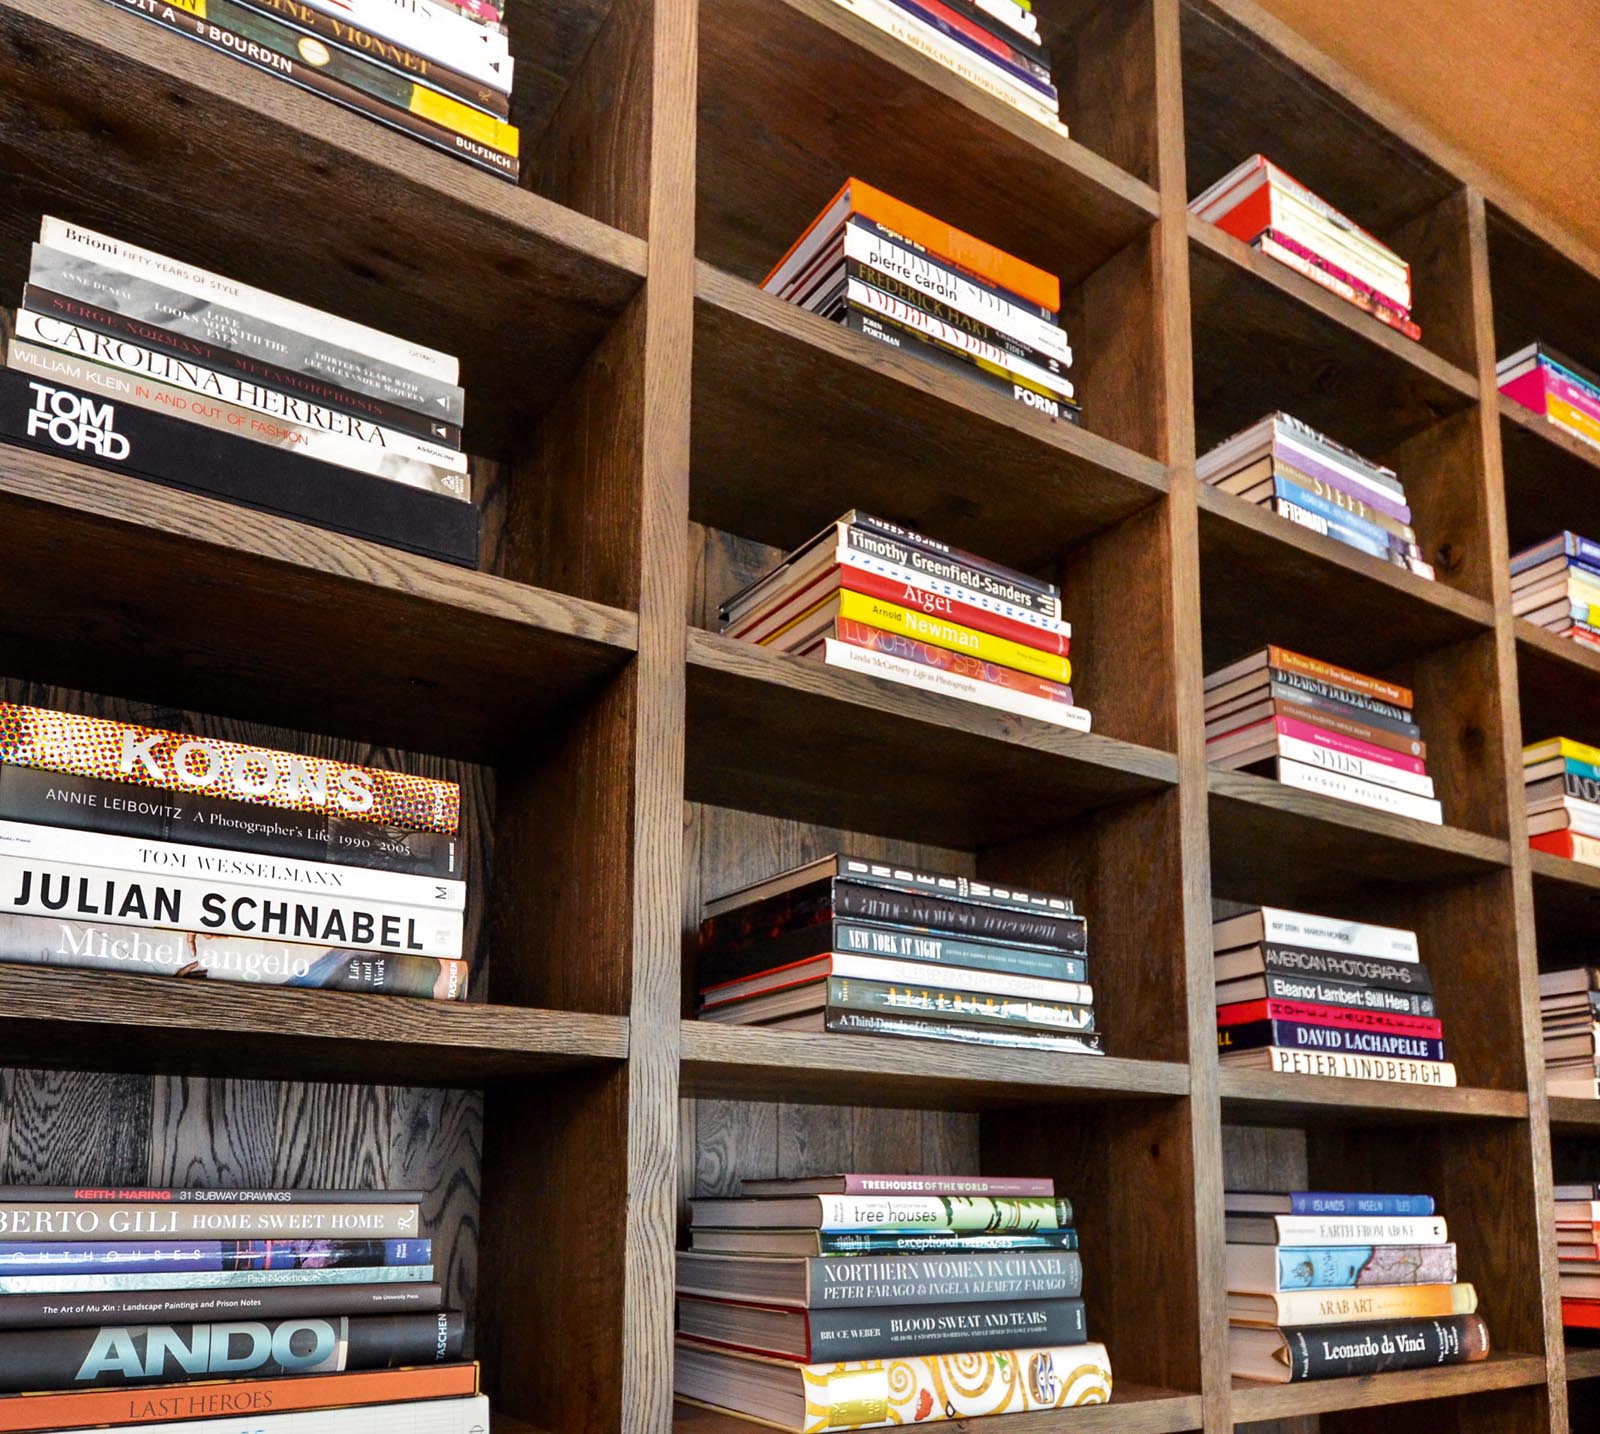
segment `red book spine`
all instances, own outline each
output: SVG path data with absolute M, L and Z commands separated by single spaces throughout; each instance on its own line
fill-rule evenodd
M 1216 1023 L 1221 1028 L 1267 1019 L 1293 1021 L 1341 1028 L 1370 1030 L 1443 1040 L 1443 1024 L 1437 1019 L 1306 1003 L 1262 999 L 1218 1006 Z
M 975 630 L 1002 637 L 1034 649 L 1062 656 L 1070 654 L 1070 639 L 1061 633 L 1052 634 L 1044 630 L 914 585 L 900 582 L 847 563 L 838 569 L 840 586 L 846 589 L 944 618 Z

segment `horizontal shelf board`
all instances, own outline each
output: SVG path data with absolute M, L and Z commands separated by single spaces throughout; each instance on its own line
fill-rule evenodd
M 767 294 L 755 285 L 702 263 L 698 269 L 695 337 L 691 515 L 696 521 L 785 548 L 795 547 L 852 507 L 908 521 L 952 544 L 1030 571 L 1057 560 L 1068 545 L 1158 500 L 1168 489 L 1161 463 L 1015 402 L 978 381 L 884 346 Z
M 1234 1379 L 1231 1400 L 1233 1420 L 1238 1424 L 1424 1400 L 1442 1399 L 1503 1389 L 1544 1384 L 1548 1373 L 1543 1356 L 1495 1352 L 1481 1362 L 1282 1385 Z
M 59 212 L 116 236 L 460 356 L 467 397 L 467 449 L 504 457 L 535 414 L 556 397 L 642 283 L 646 244 L 476 169 L 466 163 L 100 0 L 0 0 L 0 160 L 11 181 L 0 231 L 0 277 L 8 303 L 19 297 L 40 213 Z M 92 175 L 94 183 L 62 188 L 63 174 Z M 262 163 L 262 156 L 292 156 L 292 162 Z M 285 242 L 285 221 L 292 216 L 294 242 Z
M 1529 852 L 1532 871 L 1536 881 L 1548 881 L 1600 894 L 1600 869 L 1595 866 L 1561 857 L 1535 848 Z
M 1177 781 L 1174 755 L 1093 733 L 1083 735 L 962 701 L 758 648 L 695 628 L 688 633 L 687 799 L 947 846 L 982 846 L 1015 836 L 1049 830 L 1087 810 L 1160 791 Z
M 1156 1387 L 1117 1382 L 1115 1375 L 1115 1356 L 1112 1352 L 1113 1386 L 1111 1403 L 1035 1413 L 1016 1413 L 966 1419 L 944 1426 L 956 1434 L 1061 1434 L 1065 1431 L 1090 1431 L 1095 1434 L 1176 1434 L 1199 1428 L 1203 1422 L 1201 1398 Z M 673 1434 L 742 1434 L 758 1426 L 742 1418 L 679 1401 L 674 1404 Z
M 1269 641 L 1369 670 L 1379 669 L 1492 629 L 1494 608 L 1488 602 L 1389 564 L 1210 485 L 1198 487 L 1205 668 L 1208 672 Z
M 1061 277 L 1068 288 L 1150 227 L 1160 207 L 1156 192 L 1076 142 L 1037 124 L 829 0 L 707 0 L 700 14 L 697 253 L 753 280 L 769 272 L 848 177 L 852 175 Z
M 1315 1124 L 1428 1124 L 1475 1119 L 1525 1119 L 1529 1103 L 1525 1092 L 1467 1088 L 1444 1089 L 1386 1082 L 1296 1077 L 1267 1071 L 1221 1068 L 1218 1075 L 1225 1123 L 1242 1125 L 1299 1126 Z
M 491 761 L 525 739 L 537 720 L 577 698 L 625 662 L 638 643 L 634 615 L 115 473 L 14 447 L 0 447 L 0 529 L 6 536 L 6 577 L 0 580 L 0 635 L 14 676 L 240 716 L 438 754 Z
M 1562 735 L 1579 741 L 1600 742 L 1600 650 L 1566 638 L 1558 637 L 1520 618 L 1513 623 L 1516 640 L 1518 691 L 1523 739 L 1528 744 Z
M 1510 847 L 1505 840 L 1447 826 L 1440 826 L 1289 787 L 1265 776 L 1209 768 L 1212 886 L 1218 896 L 1286 902 L 1312 898 L 1333 888 L 1368 881 L 1417 882 L 1461 876 L 1510 863 Z M 1271 853 L 1270 870 L 1262 864 L 1265 853 Z
M 56 1068 L 330 1080 L 438 1086 L 474 1086 L 515 1077 L 626 1059 L 629 1026 L 626 1018 L 514 1007 L 108 973 L 0 966 L 0 1024 L 8 1063 Z
M 1576 1097 L 1551 1095 L 1549 1099 L 1550 1125 L 1553 1133 L 1559 1135 L 1595 1137 L 1600 1136 L 1600 1099 L 1593 1100 Z
M 1517 552 L 1566 529 L 1588 536 L 1600 533 L 1600 450 L 1502 395 L 1498 403 L 1510 551 Z
M 1377 459 L 1395 444 L 1478 400 L 1478 380 L 1324 289 L 1211 225 L 1189 216 L 1197 439 L 1200 453 L 1276 409 L 1285 410 Z
M 1567 1377 L 1569 1381 L 1600 1377 L 1600 1348 L 1568 1345 L 1565 1351 Z
M 1189 1069 L 1174 1063 L 963 1046 L 945 1042 L 770 1030 L 686 1019 L 680 1026 L 681 1092 L 684 1096 L 816 1104 L 842 1104 L 964 1111 L 1094 1100 L 1183 1096 L 1189 1091 Z

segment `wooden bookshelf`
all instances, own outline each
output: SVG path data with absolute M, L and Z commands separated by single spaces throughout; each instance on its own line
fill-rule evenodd
M 39 215 L 51 211 L 460 355 L 487 540 L 476 573 L 61 460 L 0 451 L 0 664 L 6 695 L 446 776 L 463 784 L 473 1001 L 459 1006 L 0 967 L 0 1182 L 193 1181 L 424 1186 L 451 1298 L 468 1311 L 498 1434 L 730 1434 L 752 1426 L 672 1401 L 673 1259 L 688 1196 L 733 1191 L 741 1177 L 838 1167 L 1053 1174 L 1080 1211 L 1091 1334 L 1110 1345 L 1116 1389 L 1107 1407 L 961 1425 L 1001 1433 L 1520 1433 L 1595 1427 L 1600 1351 L 1564 1346 L 1547 1206 L 1552 1178 L 1600 1171 L 1600 1102 L 1545 1097 L 1535 975 L 1594 949 L 1600 875 L 1528 850 L 1520 797 L 1523 735 L 1600 739 L 1600 656 L 1512 620 L 1507 553 L 1563 527 L 1600 529 L 1600 455 L 1498 397 L 1494 359 L 1538 336 L 1600 365 L 1600 259 L 1246 0 L 1036 0 L 1074 135 L 1050 135 L 826 0 L 562 0 L 512 15 L 526 181 L 511 187 L 96 0 L 0 0 L 0 295 L 17 300 Z M 1103 1059 L 726 1028 L 693 1020 L 694 931 L 703 900 L 837 846 L 1071 893 L 1090 917 Z M 856 505 L 1061 582 L 1093 733 L 1082 736 L 746 649 L 716 635 L 716 605 L 773 557 Z M 1497 1346 L 1485 1364 L 1286 1387 L 1235 1383 L 1227 1369 L 1221 1193 L 1226 1184 L 1420 1188 L 1438 1195 Z M 1060 425 L 795 310 L 758 289 L 767 269 L 848 175 L 857 175 L 1060 274 L 1085 426 Z M 1217 1065 L 1210 969 L 1212 903 L 1283 902 L 1420 930 L 1463 1084 L 1454 1090 L 1297 1081 Z M 1414 686 L 1448 825 L 1433 827 L 1206 766 L 1202 675 L 1270 640 Z M 1195 453 L 1280 407 L 1401 468 L 1439 581 L 1423 582 L 1195 483 Z M 1187 198 L 1260 149 L 1411 259 L 1423 342 L 1413 343 L 1187 214 Z

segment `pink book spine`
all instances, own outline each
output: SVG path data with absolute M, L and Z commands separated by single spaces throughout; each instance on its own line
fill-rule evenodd
M 1600 400 L 1593 391 L 1574 383 L 1563 375 L 1541 365 L 1538 371 L 1543 377 L 1546 391 L 1563 400 L 1573 407 L 1600 422 Z
M 1031 1177 L 971 1177 L 893 1174 L 844 1174 L 845 1193 L 851 1195 L 925 1195 L 1023 1197 L 1054 1197 L 1054 1179 Z
M 1426 766 L 1422 759 L 1317 727 L 1290 717 L 1276 717 L 1274 721 L 1278 733 L 1324 748 L 1421 775 L 1426 775 Z
M 1277 243 L 1360 292 L 1375 303 L 1404 318 L 1410 317 L 1408 303 L 1376 289 L 1372 284 L 1355 276 L 1332 260 L 1287 235 L 1283 231 L 1273 228 L 1266 231 Z

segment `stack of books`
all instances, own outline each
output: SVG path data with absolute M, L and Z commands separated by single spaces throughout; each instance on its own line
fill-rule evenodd
M 1358 454 L 1289 415 L 1275 412 L 1223 442 L 1197 462 L 1197 478 L 1309 529 L 1431 580 L 1435 575 L 1432 566 L 1422 559 L 1404 489 L 1395 472 Z
M 114 5 L 455 155 L 485 171 L 515 181 L 519 174 L 519 132 L 509 121 L 513 66 L 497 0 L 208 0 L 203 4 L 149 4 L 142 0 L 110 0 Z
M 1065 375 L 1073 355 L 1059 320 L 1061 298 L 1059 278 L 855 179 L 849 179 L 762 283 L 768 292 L 884 344 L 985 383 L 1010 398 L 1054 418 L 1080 422 L 1074 386 Z
M 1259 768 L 1286 785 L 1440 825 L 1443 812 L 1426 769 L 1426 747 L 1413 714 L 1414 694 L 1408 688 L 1270 645 L 1208 676 L 1204 681 L 1207 759 L 1212 766 L 1232 770 Z
M 1567 1329 L 1588 1332 L 1583 1339 L 1593 1339 L 1593 1332 L 1600 1331 L 1600 1184 L 1557 1183 L 1552 1190 L 1558 1260 L 1558 1274 L 1563 1326 Z
M 1600 647 L 1600 545 L 1570 532 L 1565 532 L 1513 556 L 1511 561 L 1513 614 L 1558 636 Z
M 1550 1095 L 1587 1099 L 1600 1098 L 1600 969 L 1588 965 L 1575 968 L 1539 973 L 1540 1004 L 1546 1083 Z
M 478 1396 L 477 1365 L 463 1361 L 464 1316 L 445 1310 L 429 1238 L 420 1238 L 420 1191 L 253 1191 L 202 1189 L 0 1188 L 0 1394 L 25 1394 L 26 1416 L 7 1427 L 75 1431 L 105 1425 L 223 1434 L 240 1429 L 241 1410 L 260 1434 L 355 1434 L 374 1429 L 428 1429 L 429 1434 L 474 1434 L 487 1428 L 487 1400 Z
M 1417 1195 L 1230 1191 L 1225 1196 L 1230 1360 L 1235 1377 L 1278 1384 L 1484 1360 L 1491 1345 L 1472 1284 L 1458 1282 L 1457 1253 L 1431 1196 Z
M 0 376 L 0 438 L 469 566 L 477 564 L 479 528 L 461 436 L 464 397 L 456 358 L 46 215 Z
M 722 630 L 729 637 L 1080 731 L 1090 730 L 1091 715 L 1072 701 L 1071 626 L 1061 616 L 1060 588 L 883 520 L 852 510 L 720 606 Z
M 1559 736 L 1525 746 L 1523 753 L 1526 807 L 1531 847 L 1560 857 L 1600 866 L 1600 748 Z
M 1537 342 L 1499 361 L 1496 367 L 1499 391 L 1525 408 L 1544 417 L 1561 430 L 1589 444 L 1600 447 L 1600 377 Z
M 1050 54 L 1041 42 L 1038 20 L 1027 0 L 1003 0 L 838 0 L 839 5 L 948 69 L 987 94 L 1065 136 L 1068 128 L 1059 118 L 1059 96 L 1053 81 Z
M 13 703 L 0 703 L 0 962 L 464 1000 L 469 972 L 462 955 L 465 894 L 457 829 L 461 796 L 456 784 L 399 772 Z
M 1220 1064 L 1314 1078 L 1350 1078 L 1449 1087 L 1457 1085 L 1455 1067 L 1447 1061 L 1431 980 L 1413 931 L 1264 907 L 1215 921 L 1213 933 Z
M 682 1399 L 794 1431 L 902 1425 L 1108 1402 L 1112 1377 L 1105 1346 L 1088 1342 L 1072 1208 L 1049 1179 L 847 1174 L 783 1180 L 743 1181 L 744 1197 L 691 1200 L 691 1250 L 677 1255 L 678 1331 L 674 1389 Z
M 836 854 L 741 889 L 708 904 L 699 936 L 702 1020 L 789 1030 L 914 1037 L 971 1044 L 1087 1054 L 1101 1053 L 1086 962 L 1086 922 L 1067 899 Z
M 1190 203 L 1190 212 L 1284 264 L 1413 340 L 1420 339 L 1420 328 L 1411 317 L 1412 298 L 1410 265 L 1338 210 L 1258 153 L 1219 180 Z

